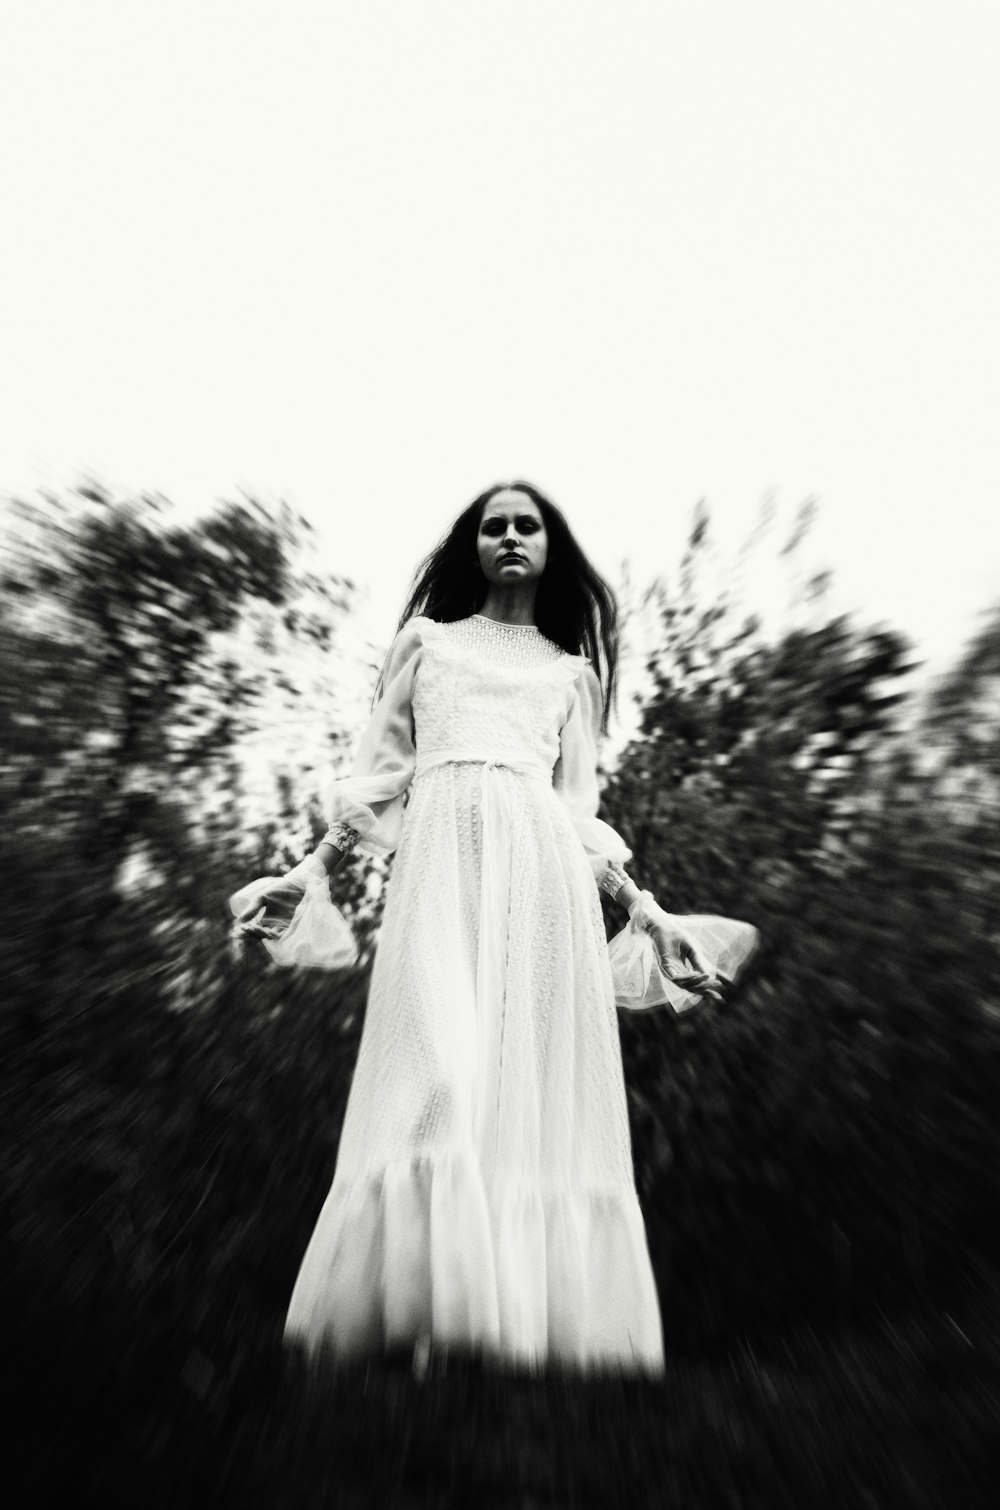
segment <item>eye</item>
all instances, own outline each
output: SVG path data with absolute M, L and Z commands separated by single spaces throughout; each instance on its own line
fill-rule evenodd
M 506 530 L 507 521 L 499 516 L 492 516 L 481 523 L 481 533 L 491 535 L 502 533 Z M 541 527 L 540 521 L 533 516 L 521 516 L 515 522 L 516 528 L 522 533 L 534 533 Z

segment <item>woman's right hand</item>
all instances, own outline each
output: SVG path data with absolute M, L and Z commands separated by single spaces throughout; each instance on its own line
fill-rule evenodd
M 265 877 L 248 885 L 230 898 L 230 907 L 236 919 L 235 933 L 246 942 L 279 939 L 288 928 L 311 880 L 329 884 L 330 860 L 321 857 L 325 849 L 337 854 L 332 846 L 321 845 L 320 850 L 308 856 L 283 877 Z
M 272 963 L 280 967 L 300 966 L 338 971 L 352 967 L 358 960 L 358 948 L 347 920 L 332 901 L 328 862 L 321 855 L 323 846 L 282 877 L 261 876 L 230 896 L 227 903 L 234 920 L 231 936 L 246 950 L 245 958 L 258 953 L 267 955 Z

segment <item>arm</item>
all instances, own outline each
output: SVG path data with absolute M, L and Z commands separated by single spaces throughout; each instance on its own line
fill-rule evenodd
M 574 683 L 568 715 L 560 733 L 560 756 L 554 772 L 554 787 L 569 809 L 600 889 L 626 909 L 637 928 L 649 933 L 667 974 L 679 984 L 695 990 L 713 980 L 697 947 L 675 920 L 658 905 L 648 891 L 643 893 L 624 868 L 632 852 L 618 833 L 597 817 L 600 799 L 597 771 L 602 702 L 600 682 L 589 662 Z
M 575 827 L 590 861 L 598 887 L 626 909 L 639 898 L 640 890 L 624 868 L 632 853 L 625 841 L 614 829 L 597 817 L 600 801 L 597 773 L 602 705 L 600 682 L 589 662 L 573 684 L 568 714 L 560 732 L 560 753 L 553 779 L 555 789 L 571 813 Z
M 572 684 L 568 712 L 560 731 L 560 754 L 553 773 L 553 786 L 569 812 L 600 888 L 613 896 L 629 879 L 623 867 L 633 853 L 625 841 L 612 827 L 597 817 L 600 801 L 597 771 L 602 700 L 599 679 L 588 662 Z
M 340 844 L 335 844 L 331 841 L 324 839 L 314 852 L 315 857 L 320 861 L 328 875 L 332 875 L 346 859 L 356 846 L 357 842 L 357 834 L 353 839 L 345 836 Z
M 326 879 L 338 869 L 355 848 L 368 855 L 387 855 L 396 848 L 400 836 L 405 793 L 412 780 L 416 757 L 411 697 L 422 649 L 420 620 L 412 620 L 397 634 L 386 661 L 382 695 L 359 742 L 349 774 L 331 781 L 324 795 L 324 810 L 329 826 L 317 848 L 282 878 L 272 878 L 264 891 L 257 882 L 232 900 L 245 899 L 245 909 L 239 913 L 244 933 L 255 938 L 276 938 L 283 932 L 306 891 L 309 877 Z
M 641 894 L 638 886 L 621 865 L 609 859 L 602 870 L 596 872 L 596 879 L 599 887 L 609 898 L 628 910 Z
M 324 809 L 329 827 L 316 853 L 338 865 L 354 847 L 371 856 L 386 856 L 396 848 L 400 838 L 405 794 L 413 779 L 416 760 L 415 735 L 412 708 L 413 689 L 422 654 L 421 620 L 413 619 L 399 631 L 389 651 L 383 678 L 382 694 L 357 747 L 349 774 L 331 781 L 324 795 Z

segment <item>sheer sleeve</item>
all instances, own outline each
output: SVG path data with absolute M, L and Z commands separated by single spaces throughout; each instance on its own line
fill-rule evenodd
M 597 817 L 600 797 L 597 775 L 597 760 L 602 708 L 602 695 L 598 677 L 590 664 L 586 662 L 573 684 L 569 712 L 560 734 L 560 753 L 553 775 L 554 787 L 568 809 L 596 876 L 602 875 L 610 864 L 621 866 L 631 857 L 631 850 L 619 834 L 609 825 Z
M 612 894 L 629 878 L 622 868 L 632 853 L 617 831 L 596 816 L 599 805 L 597 758 L 602 706 L 600 682 L 588 662 L 574 682 L 568 715 L 560 733 L 560 755 L 553 774 L 554 787 L 568 808 L 599 885 Z M 640 907 L 632 905 L 627 926 L 609 941 L 608 954 L 617 1005 L 634 1012 L 664 1006 L 680 1013 L 702 1003 L 706 997 L 675 984 L 672 969 L 661 960 Z M 697 946 L 711 976 L 723 971 L 731 985 L 757 949 L 759 935 L 754 925 L 713 915 L 685 915 L 671 919 Z M 640 900 L 653 901 L 649 893 L 640 893 Z
M 350 773 L 331 782 L 324 793 L 324 809 L 328 824 L 357 834 L 356 849 L 365 854 L 384 857 L 395 849 L 400 839 L 405 793 L 413 778 L 416 757 L 412 705 L 413 688 L 422 653 L 421 620 L 415 617 L 401 628 L 390 649 L 383 677 L 382 694 L 357 747 Z

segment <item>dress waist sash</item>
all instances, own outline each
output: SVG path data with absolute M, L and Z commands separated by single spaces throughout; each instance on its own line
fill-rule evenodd
M 551 786 L 552 773 L 542 761 L 490 755 L 462 748 L 444 748 L 417 754 L 414 781 L 431 768 L 450 763 L 476 763 L 481 765 L 482 854 L 476 999 L 476 1078 L 472 1101 L 473 1132 L 488 1162 L 495 1158 L 499 1133 L 498 1121 L 503 1069 L 502 1058 L 506 1002 L 509 925 L 514 852 L 513 831 L 518 810 L 516 785 L 498 777 L 501 770 L 542 779 Z
M 475 763 L 483 765 L 488 771 L 497 768 L 509 769 L 521 774 L 536 776 L 551 782 L 552 772 L 542 761 L 529 758 L 513 757 L 484 753 L 464 747 L 446 747 L 417 753 L 414 775 L 414 780 L 431 768 L 447 763 Z

